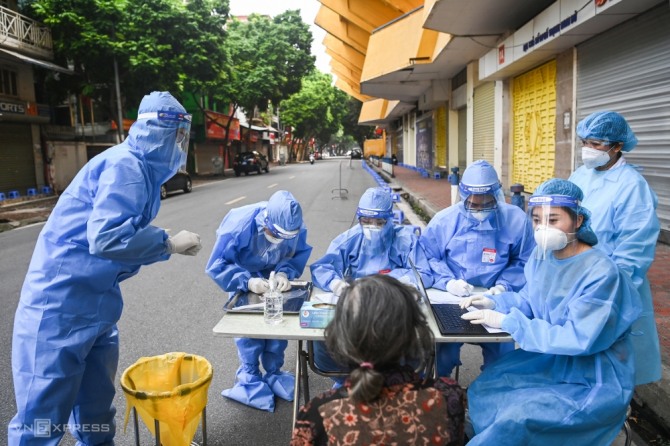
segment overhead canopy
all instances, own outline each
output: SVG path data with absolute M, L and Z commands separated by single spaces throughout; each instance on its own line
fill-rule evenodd
M 48 69 L 70 75 L 74 74 L 74 71 L 68 69 L 47 61 L 36 59 L 4 48 L 0 48 L 1 52 L 13 57 L 32 64 Z
M 358 125 L 365 125 L 384 126 L 397 119 L 415 108 L 415 105 L 398 101 L 391 101 L 384 99 L 373 99 L 363 103 L 359 117 Z

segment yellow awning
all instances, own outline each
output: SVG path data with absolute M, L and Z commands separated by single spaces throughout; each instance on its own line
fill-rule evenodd
M 395 73 L 407 68 L 411 69 L 414 65 L 432 63 L 439 32 L 427 30 L 422 27 L 424 19 L 422 7 L 406 15 L 386 26 L 377 30 L 371 35 L 368 47 L 368 51 L 362 73 L 362 83 L 388 74 Z

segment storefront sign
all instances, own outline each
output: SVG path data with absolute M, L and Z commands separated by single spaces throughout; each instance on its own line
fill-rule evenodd
M 207 139 L 226 139 L 226 128 L 230 119 L 229 116 L 219 113 L 208 111 L 206 113 L 206 119 Z M 229 140 L 240 140 L 240 130 L 239 119 L 233 118 L 230 124 L 229 136 Z
M 0 101 L 0 113 L 22 114 L 26 114 L 26 108 L 25 104 L 21 103 L 16 103 L 4 101 Z
M 523 51 L 525 52 L 533 48 L 534 46 L 539 44 L 550 38 L 551 38 L 560 33 L 560 31 L 569 27 L 577 22 L 577 12 L 574 13 L 559 23 L 551 27 L 546 29 L 543 33 L 538 33 L 534 38 L 523 44 Z

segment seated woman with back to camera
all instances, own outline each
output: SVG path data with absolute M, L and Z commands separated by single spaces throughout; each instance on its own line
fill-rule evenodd
M 373 275 L 358 279 L 348 287 L 338 301 L 335 317 L 325 330 L 326 346 L 335 359 L 352 370 L 343 387 L 317 396 L 300 409 L 293 432 L 292 445 L 379 444 L 436 444 L 453 446 L 464 444 L 464 427 L 465 397 L 463 389 L 450 378 L 429 379 L 421 377 L 409 364 L 415 364 L 428 369 L 434 346 L 433 336 L 417 300 L 418 296 L 416 290 L 391 277 L 383 275 Z

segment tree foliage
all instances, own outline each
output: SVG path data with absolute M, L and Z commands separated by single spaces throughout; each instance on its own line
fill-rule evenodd
M 72 76 L 60 76 L 54 80 L 51 90 L 55 102 L 72 93 L 82 93 L 110 106 L 114 97 L 114 60 L 118 66 L 122 94 L 129 103 L 137 104 L 143 95 L 153 90 L 169 90 L 178 97 L 186 91 L 217 90 L 226 79 L 226 54 L 223 48 L 225 37 L 224 25 L 228 16 L 228 0 L 193 0 L 186 3 L 180 0 L 34 0 L 23 8 L 30 6 L 36 19 L 51 27 L 56 60 L 73 62 L 76 75 Z
M 303 79 L 301 90 L 281 103 L 282 117 L 284 124 L 293 127 L 293 137 L 307 140 L 314 138 L 321 144 L 328 142 L 333 134 L 337 133 L 341 126 L 341 122 L 346 109 L 347 95 L 338 89 L 332 86 L 332 79 L 330 75 L 316 71 Z
M 300 18 L 299 11 L 289 10 L 273 18 L 252 13 L 246 22 L 232 20 L 228 26 L 228 36 L 226 44 L 227 57 L 230 62 L 230 77 L 226 87 L 225 95 L 233 105 L 233 109 L 242 108 L 250 120 L 254 117 L 254 111 L 266 111 L 268 103 L 277 104 L 283 99 L 298 91 L 300 87 L 300 79 L 314 70 L 315 57 L 310 54 L 312 38 L 308 25 Z
M 346 105 L 346 109 L 342 123 L 344 133 L 351 136 L 358 144 L 362 149 L 364 146 L 364 141 L 373 137 L 374 133 L 374 127 L 359 125 L 358 122 L 362 106 L 362 102 L 352 97 L 348 97 Z

